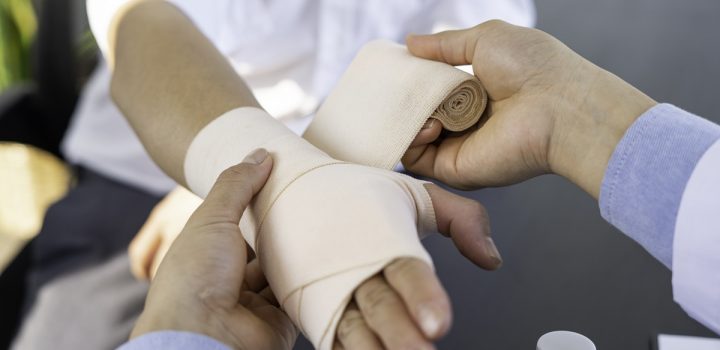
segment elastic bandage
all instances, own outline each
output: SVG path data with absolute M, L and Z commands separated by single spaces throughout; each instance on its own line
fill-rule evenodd
M 188 149 L 184 166 L 188 188 L 204 198 L 220 173 L 227 168 L 241 162 L 245 155 L 260 147 L 267 149 L 273 156 L 274 165 L 270 178 L 243 215 L 240 224 L 244 238 L 256 252 L 268 281 L 282 307 L 307 338 L 319 349 L 331 349 L 339 320 L 355 289 L 364 281 L 398 258 L 412 257 L 433 265 L 419 238 L 437 230 L 433 207 L 423 182 L 388 170 L 394 167 L 428 118 L 437 118 L 447 130 L 460 131 L 476 125 L 485 106 L 487 96 L 475 77 L 446 64 L 419 59 L 408 54 L 403 46 L 380 41 L 368 44 L 360 53 L 321 108 L 303 140 L 265 112 L 256 108 L 241 108 L 227 112 L 207 125 L 195 138 Z

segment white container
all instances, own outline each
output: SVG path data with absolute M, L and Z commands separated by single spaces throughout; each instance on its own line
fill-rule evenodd
M 586 337 L 578 333 L 567 331 L 554 331 L 545 334 L 539 338 L 536 350 L 596 350 L 594 343 Z

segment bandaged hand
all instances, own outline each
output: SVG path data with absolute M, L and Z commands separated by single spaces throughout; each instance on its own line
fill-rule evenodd
M 416 56 L 456 65 L 472 64 L 474 72 L 489 93 L 489 108 L 476 131 L 457 135 L 442 134 L 440 126 L 436 125 L 421 132 L 403 158 L 403 165 L 412 172 L 437 179 L 457 188 L 468 189 L 513 184 L 543 173 L 554 173 L 564 176 L 597 198 L 601 182 L 611 154 L 626 130 L 637 117 L 657 103 L 616 76 L 592 64 L 551 36 L 538 30 L 519 27 L 495 20 L 464 30 L 450 31 L 427 36 L 410 36 L 407 41 L 408 49 Z
M 263 147 L 273 155 L 274 167 L 268 182 L 244 214 L 240 224 L 243 236 L 255 251 L 269 283 L 280 304 L 296 325 L 317 348 L 330 349 L 335 343 L 347 348 L 370 344 L 392 349 L 409 347 L 428 348 L 431 340 L 443 335 L 450 325 L 450 306 L 446 295 L 432 271 L 430 258 L 420 243 L 419 237 L 439 230 L 463 245 L 466 255 L 482 266 L 496 269 L 500 257 L 489 239 L 488 222 L 479 204 L 433 187 L 428 194 L 422 182 L 395 172 L 337 161 L 294 134 L 261 109 L 245 107 L 231 111 L 210 122 L 193 140 L 185 157 L 185 178 L 191 190 L 202 197 L 207 194 L 215 178 L 225 169 L 257 147 Z M 433 209 L 433 199 L 446 204 Z

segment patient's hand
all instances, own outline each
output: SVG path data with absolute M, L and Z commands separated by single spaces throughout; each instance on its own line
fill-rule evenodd
M 431 348 L 431 341 L 444 335 L 450 327 L 452 316 L 450 301 L 434 272 L 425 262 L 410 258 L 402 258 L 390 264 L 379 274 L 360 285 L 355 291 L 353 300 L 345 312 L 337 331 L 337 344 L 345 349 L 364 348 Z M 462 253 L 475 263 L 487 269 L 496 269 L 501 263 L 500 257 L 489 236 L 489 224 L 483 207 L 477 202 L 457 196 L 434 185 L 424 185 L 433 200 L 439 232 L 451 237 Z M 192 213 L 201 203 L 200 198 L 179 186 L 166 196 L 156 207 L 130 246 L 131 265 L 134 273 L 138 278 L 152 278 L 166 253 Z M 262 275 L 257 263 L 249 265 L 255 273 L 251 275 Z M 257 286 L 251 286 L 252 291 L 258 292 L 266 282 L 262 282 Z
M 200 198 L 182 187 L 178 187 L 173 190 L 155 206 L 145 223 L 131 242 L 128 250 L 132 272 L 135 277 L 141 280 L 152 279 L 160 263 L 175 239 L 180 233 L 193 212 L 203 202 Z
M 432 348 L 432 342 L 447 333 L 451 323 L 452 315 L 449 298 L 431 267 L 424 261 L 414 258 L 399 258 L 384 267 L 381 272 L 360 284 L 354 291 L 352 301 L 345 310 L 336 332 L 335 347 L 343 349 L 370 348 L 401 349 L 412 348 L 425 349 Z M 314 224 L 324 216 L 331 215 L 354 221 L 353 225 L 365 229 L 377 227 L 390 242 L 395 241 L 389 234 L 414 235 L 416 230 L 412 232 L 386 231 L 384 222 L 391 220 L 405 222 L 409 216 L 412 222 L 424 216 L 427 207 L 391 203 L 405 203 L 409 195 L 402 193 L 410 187 L 423 189 L 416 179 L 388 171 L 350 165 L 340 165 L 334 174 L 324 177 L 314 172 L 305 176 L 319 176 L 323 180 L 330 177 L 335 181 L 320 181 L 310 180 L 297 186 L 306 186 L 322 182 L 326 186 L 314 186 L 314 199 L 303 196 L 306 207 L 315 207 L 320 203 L 332 202 L 319 214 L 314 214 L 315 210 L 302 211 L 300 225 L 310 225 L 334 232 L 344 229 L 349 230 L 347 223 L 338 227 Z M 453 194 L 433 185 L 424 185 L 434 205 L 434 212 L 438 231 L 451 238 L 462 253 L 477 265 L 487 269 L 497 269 L 501 263 L 500 257 L 489 235 L 489 223 L 484 208 L 477 202 Z M 348 208 L 358 208 L 358 203 L 376 203 L 369 206 L 361 206 L 363 216 L 353 212 L 348 213 Z M 351 196 L 358 198 L 348 205 L 334 198 L 347 198 Z M 350 234 L 338 236 L 343 240 L 356 239 Z M 398 210 L 391 208 L 408 208 L 410 213 Z M 332 171 L 333 165 L 323 169 Z M 297 194 L 284 192 L 292 197 Z

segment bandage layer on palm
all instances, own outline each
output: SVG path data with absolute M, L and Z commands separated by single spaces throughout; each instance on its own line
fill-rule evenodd
M 259 147 L 267 149 L 273 156 L 274 165 L 270 178 L 241 219 L 241 230 L 246 240 L 256 252 L 268 281 L 281 305 L 301 331 L 320 349 L 331 349 L 337 324 L 356 287 L 397 258 L 414 257 L 432 264 L 429 256 L 420 243 L 419 234 L 424 235 L 436 231 L 434 213 L 430 199 L 420 181 L 398 173 L 334 160 L 289 130 L 262 110 L 255 108 L 241 108 L 229 112 L 211 122 L 193 140 L 185 159 L 185 176 L 189 188 L 201 197 L 205 196 L 219 174 L 225 169 L 240 162 L 250 152 Z
M 218 175 L 225 169 L 239 162 L 250 152 L 262 146 L 273 155 L 274 166 L 269 180 L 242 217 L 241 229 L 245 238 L 256 252 L 269 283 L 282 306 L 296 325 L 318 349 L 331 349 L 338 322 L 355 289 L 364 281 L 398 258 L 415 257 L 432 265 L 431 259 L 420 243 L 420 237 L 437 230 L 432 204 L 422 182 L 389 170 L 396 164 L 428 117 L 435 117 L 451 130 L 461 130 L 477 123 L 485 103 L 485 93 L 473 77 L 450 66 L 411 57 L 402 46 L 376 41 L 363 50 L 324 105 L 305 136 L 311 143 L 297 136 L 262 110 L 255 108 L 241 108 L 229 112 L 211 122 L 196 136 L 188 150 L 185 161 L 185 177 L 190 190 L 203 197 L 207 194 Z M 372 66 L 382 64 L 386 68 L 380 73 L 367 72 Z

